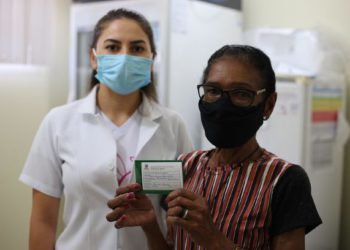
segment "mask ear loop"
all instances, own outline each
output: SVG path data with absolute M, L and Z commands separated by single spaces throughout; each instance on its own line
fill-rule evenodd
M 95 48 L 92 49 L 94 55 L 95 55 L 96 58 L 97 56 L 97 54 Z
M 96 59 L 96 62 L 98 66 L 97 54 L 95 48 L 92 48 L 92 51 Z M 97 72 L 97 69 L 93 70 Z

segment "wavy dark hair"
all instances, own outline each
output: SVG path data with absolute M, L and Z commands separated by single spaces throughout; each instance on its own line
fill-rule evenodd
M 129 10 L 127 9 L 121 8 L 119 9 L 111 10 L 99 20 L 95 26 L 93 36 L 92 42 L 90 46 L 91 49 L 96 49 L 96 45 L 99 38 L 106 27 L 112 22 L 116 20 L 125 18 L 126 19 L 130 19 L 135 21 L 139 24 L 141 28 L 146 34 L 150 43 L 151 51 L 153 54 L 153 58 L 157 55 L 153 34 L 153 32 L 150 24 L 144 16 L 134 11 Z M 157 102 L 158 100 L 157 94 L 154 81 L 154 74 L 155 73 L 151 72 L 151 83 L 141 88 L 141 91 L 143 91 L 147 97 Z M 97 72 L 94 69 L 91 74 L 90 85 L 91 90 L 95 85 L 99 83 L 95 76 Z
M 266 89 L 266 98 L 270 95 L 275 92 L 276 80 L 274 71 L 272 67 L 271 62 L 268 56 L 264 52 L 257 48 L 251 46 L 245 45 L 225 45 L 214 53 L 209 59 L 206 67 L 204 70 L 201 82 L 203 85 L 207 80 L 207 78 L 212 65 L 219 60 L 224 57 L 232 58 L 233 59 L 238 60 L 243 63 L 254 68 L 259 75 L 263 85 Z

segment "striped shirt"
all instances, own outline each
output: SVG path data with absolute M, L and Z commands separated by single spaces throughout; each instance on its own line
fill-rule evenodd
M 269 229 L 271 222 L 271 205 L 273 190 L 279 179 L 286 170 L 293 165 L 279 158 L 264 149 L 262 156 L 257 160 L 236 166 L 232 165 L 220 166 L 213 168 L 207 166 L 212 151 L 196 151 L 182 155 L 178 158 L 183 161 L 184 174 L 185 176 L 184 188 L 202 196 L 207 199 L 213 222 L 220 231 L 235 244 L 244 249 L 269 249 L 270 242 Z M 180 227 L 176 227 L 174 231 L 174 249 L 205 249 L 193 242 L 187 232 Z

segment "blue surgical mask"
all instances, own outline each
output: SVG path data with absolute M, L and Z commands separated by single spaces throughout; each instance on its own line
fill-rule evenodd
M 127 95 L 151 83 L 151 68 L 153 60 L 147 58 L 136 56 L 132 56 L 124 54 L 122 55 L 96 55 L 94 50 L 97 60 L 97 73 L 95 76 L 99 81 L 100 83 L 105 85 L 109 88 L 116 93 L 123 95 Z

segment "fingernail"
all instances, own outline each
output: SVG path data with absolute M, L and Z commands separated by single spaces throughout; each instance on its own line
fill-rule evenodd
M 137 191 L 141 189 L 141 186 L 139 184 L 135 184 L 134 187 L 136 191 L 137 189 Z
M 134 199 L 135 195 L 134 197 L 134 193 L 128 193 L 127 198 L 129 200 Z

